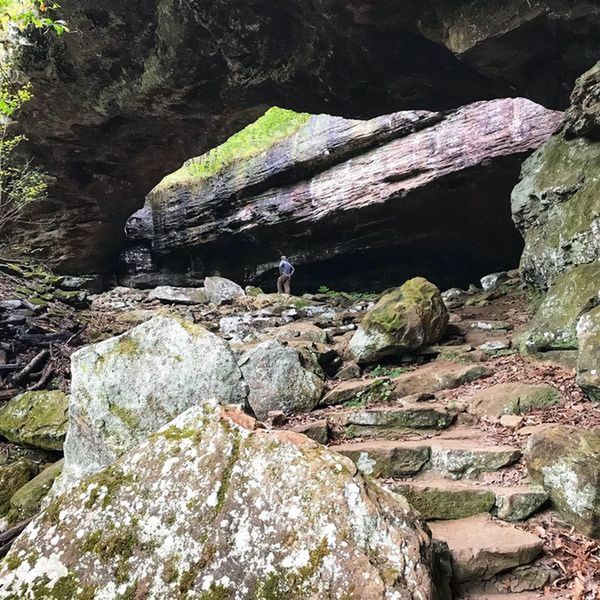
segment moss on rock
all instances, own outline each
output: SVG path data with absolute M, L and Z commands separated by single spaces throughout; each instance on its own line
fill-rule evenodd
M 4 516 L 9 512 L 10 506 L 10 500 L 14 493 L 16 492 L 31 480 L 38 472 L 38 466 L 32 461 L 25 458 L 21 458 L 15 462 L 4 466 L 0 466 L 0 516 Z
M 63 393 L 58 391 L 31 391 L 18 396 L 9 402 L 0 412 L 0 435 L 15 443 L 48 450 L 62 450 L 68 424 L 68 413 L 69 397 Z
M 440 339 L 447 327 L 449 316 L 438 288 L 424 278 L 418 277 L 405 282 L 401 287 L 386 293 L 371 311 L 367 313 L 349 344 L 348 350 L 351 356 L 359 363 L 374 362 L 385 357 L 410 352 Z
M 576 349 L 578 345 L 576 327 L 581 316 L 596 306 L 600 301 L 598 296 L 600 283 L 600 261 L 576 267 L 557 278 L 556 282 L 550 289 L 528 329 L 520 338 L 520 348 L 527 352 L 537 352 L 549 350 L 563 350 Z

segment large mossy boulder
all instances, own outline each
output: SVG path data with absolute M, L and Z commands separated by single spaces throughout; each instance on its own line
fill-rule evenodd
M 598 307 L 582 316 L 577 325 L 577 331 L 579 346 L 579 353 L 577 365 L 577 382 L 592 400 L 600 401 L 600 307 Z
M 258 419 L 265 421 L 270 411 L 282 411 L 287 415 L 311 411 L 318 403 L 324 391 L 324 381 L 310 369 L 308 364 L 303 364 L 302 355 L 294 348 L 272 338 L 242 353 L 239 364 L 245 380 L 249 387 L 248 403 Z
M 579 265 L 600 261 L 600 179 L 597 175 L 600 171 L 600 62 L 578 80 L 571 98 L 571 104 L 563 130 L 551 138 L 523 164 L 521 181 L 514 189 L 512 195 L 512 210 L 514 221 L 526 240 L 521 262 L 521 271 L 526 281 L 539 289 L 546 289 L 562 274 Z
M 447 310 L 437 287 L 425 279 L 418 277 L 406 282 L 399 288 L 385 294 L 367 314 L 351 340 L 348 349 L 349 354 L 360 364 L 369 363 L 386 357 L 410 352 L 439 340 L 445 332 L 449 318 Z
M 559 276 L 554 284 L 550 289 L 527 330 L 520 338 L 520 344 L 523 350 L 530 352 L 537 352 L 551 350 L 574 350 L 578 348 L 577 331 L 577 325 L 581 316 L 600 303 L 600 262 L 578 266 Z
M 247 397 L 247 388 L 233 353 L 226 342 L 202 327 L 189 322 L 163 316 L 159 316 L 119 336 L 79 350 L 72 357 L 72 390 L 69 419 L 70 423 L 64 447 L 65 461 L 63 473 L 57 482 L 57 488 L 63 490 L 82 477 L 95 472 L 113 463 L 118 457 L 202 398 L 212 398 L 224 404 L 244 404 Z
M 39 511 L 43 500 L 49 492 L 56 478 L 61 474 L 64 461 L 64 458 L 42 470 L 39 474 L 19 488 L 15 492 L 10 499 L 10 505 L 9 520 L 12 522 L 21 521 L 33 515 Z
M 34 462 L 26 458 L 22 458 L 10 464 L 0 466 L 0 518 L 9 512 L 10 506 L 10 500 L 14 493 L 37 475 L 39 469 Z
M 0 435 L 12 442 L 46 450 L 62 451 L 68 425 L 68 411 L 69 397 L 60 391 L 31 391 L 20 395 L 11 400 L 0 412 Z
M 528 442 L 526 452 L 527 466 L 532 479 L 543 486 L 549 494 L 551 500 L 566 521 L 570 523 L 587 536 L 600 539 L 600 431 L 585 431 L 574 427 L 560 426 L 552 426 L 544 429 L 532 435 Z
M 188 410 L 107 469 L 80 482 L 74 492 L 58 498 L 20 535 L 0 568 L 0 598 L 49 598 L 93 598 L 98 589 L 105 600 L 124 598 L 164 599 L 289 598 L 293 600 L 331 598 L 354 600 L 407 599 L 439 600 L 433 581 L 434 562 L 431 535 L 405 499 L 362 477 L 351 461 L 294 432 L 252 429 L 253 419 L 212 402 Z

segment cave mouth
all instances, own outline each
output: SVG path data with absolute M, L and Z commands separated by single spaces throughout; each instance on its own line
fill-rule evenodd
M 191 159 L 157 186 L 171 191 L 162 195 L 133 216 L 128 223 L 128 242 L 120 260 L 119 279 L 121 284 L 145 288 L 161 285 L 200 286 L 205 276 L 220 275 L 244 285 L 260 286 L 266 292 L 275 292 L 279 257 L 285 254 L 295 265 L 294 294 L 313 293 L 323 287 L 347 292 L 380 292 L 416 276 L 424 276 L 442 289 L 475 285 L 485 274 L 517 268 L 525 244 L 511 219 L 510 194 L 518 181 L 521 165 L 531 150 L 487 159 L 471 167 L 459 169 L 408 192 L 400 186 L 383 201 L 369 203 L 352 210 L 335 210 L 325 219 L 307 223 L 305 219 L 286 218 L 303 190 L 311 187 L 312 177 L 322 177 L 331 167 L 317 169 L 314 174 L 297 164 L 256 185 L 249 185 L 231 196 L 218 171 L 209 174 L 210 193 L 222 186 L 225 194 L 206 213 L 214 223 L 224 223 L 208 236 L 197 235 L 206 225 L 200 216 L 204 196 L 196 196 L 197 182 L 182 187 L 181 180 L 189 176 L 190 167 L 213 170 L 224 150 L 220 147 L 197 159 Z M 164 202 L 172 201 L 182 215 L 180 223 L 194 234 L 183 242 L 166 246 L 152 238 L 158 223 L 170 238 L 178 239 L 179 233 L 161 222 L 161 213 L 155 213 L 158 204 L 164 212 Z M 265 154 L 259 165 L 270 167 L 282 158 L 255 140 L 258 151 L 247 156 L 228 173 L 225 164 L 223 179 L 248 179 L 246 169 L 257 165 L 250 160 L 254 154 Z M 255 198 L 259 207 L 269 203 L 269 218 L 263 218 L 249 229 L 229 220 L 230 214 Z M 364 149 L 353 148 L 350 157 L 360 154 Z M 285 158 L 289 161 L 290 147 L 284 147 Z M 417 168 L 426 173 L 429 165 L 423 164 Z M 374 144 L 380 151 L 388 141 Z M 393 174 L 386 177 L 389 183 L 396 183 Z M 232 138 L 239 147 L 240 133 Z M 348 165 L 349 156 L 340 161 Z

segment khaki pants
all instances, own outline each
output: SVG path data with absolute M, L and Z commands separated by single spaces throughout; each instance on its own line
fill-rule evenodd
M 281 275 L 277 281 L 277 287 L 279 295 L 284 293 L 289 295 L 291 287 L 291 275 Z

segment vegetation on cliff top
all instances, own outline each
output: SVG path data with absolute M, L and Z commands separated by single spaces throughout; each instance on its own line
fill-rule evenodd
M 309 121 L 311 115 L 307 113 L 297 113 L 293 111 L 276 107 L 272 107 L 260 118 L 229 138 L 222 144 L 201 156 L 190 159 L 177 171 L 166 177 L 159 185 L 166 185 L 183 180 L 196 179 L 206 179 L 238 161 L 245 160 L 260 154 L 279 142 L 295 133 Z

